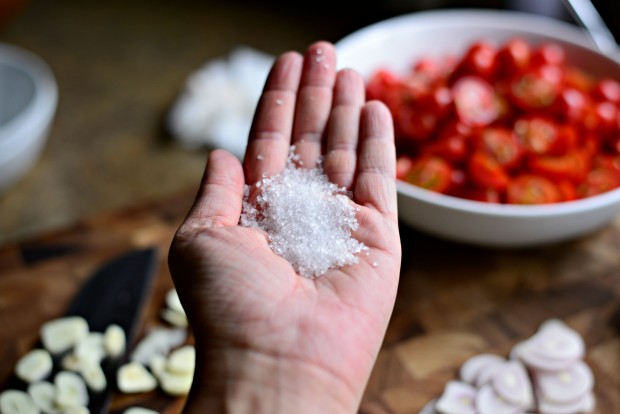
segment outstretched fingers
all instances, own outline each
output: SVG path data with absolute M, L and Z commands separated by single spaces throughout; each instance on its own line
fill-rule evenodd
M 296 152 L 300 157 L 303 167 L 314 168 L 321 153 L 323 134 L 327 124 L 332 104 L 332 97 L 336 74 L 336 54 L 334 46 L 327 42 L 316 42 L 306 50 L 304 57 L 303 68 L 297 99 L 292 136 L 292 142 L 296 147 Z
M 295 52 L 289 52 L 280 56 L 274 63 L 267 80 L 255 113 L 244 161 L 245 176 L 247 184 L 253 184 L 262 178 L 264 174 L 269 175 L 274 175 L 279 173 L 284 169 L 289 149 L 295 111 L 296 99 L 300 81 L 303 62 L 302 56 Z
M 374 208 L 384 215 L 396 222 L 397 218 L 396 184 L 395 182 L 396 160 L 393 125 L 390 112 L 383 103 L 376 101 L 370 101 L 364 105 L 361 112 L 360 125 L 357 175 L 354 190 L 354 200 L 359 204 Z
M 333 105 L 329 120 L 327 131 L 327 137 L 324 160 L 324 170 L 331 182 L 350 190 L 354 180 L 357 156 L 357 149 L 359 129 L 360 113 L 365 97 L 365 87 L 363 79 L 356 71 L 345 69 L 338 72 L 334 89 Z

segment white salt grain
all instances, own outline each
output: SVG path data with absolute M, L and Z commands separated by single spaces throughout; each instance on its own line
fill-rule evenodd
M 276 99 L 275 103 L 277 104 L 275 105 L 282 105 L 283 101 L 280 99 Z
M 260 154 L 258 155 L 257 156 L 257 160 L 260 160 L 258 161 L 264 160 L 264 156 Z
M 262 187 L 260 194 L 250 201 L 247 195 L 244 200 L 240 224 L 247 227 L 260 228 L 268 234 L 270 247 L 277 254 L 288 260 L 297 272 L 302 276 L 311 278 L 320 276 L 331 269 L 358 262 L 357 253 L 367 249 L 365 245 L 352 238 L 351 233 L 359 227 L 355 214 L 356 211 L 346 194 L 346 190 L 330 182 L 324 173 L 320 163 L 316 169 L 307 169 L 299 168 L 299 156 L 293 153 L 293 147 L 285 169 L 281 174 L 260 180 Z

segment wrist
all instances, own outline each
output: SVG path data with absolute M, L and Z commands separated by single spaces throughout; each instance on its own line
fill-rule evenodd
M 283 413 L 312 414 L 348 414 L 357 412 L 362 390 L 356 390 L 329 370 L 305 362 L 245 349 L 228 349 L 220 351 L 206 351 L 198 354 L 193 386 L 184 412 L 188 414 L 209 412 L 219 414 L 260 414 L 264 413 L 275 414 Z

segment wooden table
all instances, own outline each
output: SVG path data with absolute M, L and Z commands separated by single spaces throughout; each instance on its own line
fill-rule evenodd
M 597 414 L 620 413 L 620 237 L 620 219 L 601 231 L 580 240 L 550 247 L 517 251 L 485 249 L 449 243 L 423 235 L 405 226 L 401 226 L 404 257 L 400 287 L 392 320 L 360 410 L 364 414 L 414 414 L 429 400 L 438 396 L 463 362 L 476 353 L 489 352 L 506 355 L 515 343 L 532 335 L 541 322 L 549 318 L 560 318 L 583 335 L 587 345 L 587 359 L 596 377 Z M 194 194 L 183 194 L 165 201 L 90 218 L 74 227 L 0 250 L 0 350 L 0 385 L 5 383 L 19 357 L 31 349 L 38 339 L 38 330 L 43 322 L 61 315 L 81 283 L 103 262 L 122 252 L 135 247 L 159 246 L 162 252 L 158 279 L 148 306 L 143 316 L 142 331 L 162 323 L 157 316 L 165 293 L 172 285 L 165 257 L 173 233 L 189 207 Z M 114 399 L 113 412 L 122 412 L 126 407 L 137 404 L 165 413 L 179 413 L 184 402 L 158 393 L 118 396 Z

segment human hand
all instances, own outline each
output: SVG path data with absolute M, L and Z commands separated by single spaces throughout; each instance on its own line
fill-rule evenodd
M 351 413 L 356 411 L 382 341 L 393 308 L 398 282 L 401 252 L 397 221 L 395 178 L 395 154 L 391 116 L 380 102 L 364 102 L 364 81 L 352 70 L 336 71 L 336 52 L 330 43 L 319 42 L 309 47 L 304 56 L 291 52 L 280 56 L 274 64 L 256 111 L 243 167 L 232 155 L 220 150 L 212 151 L 195 204 L 175 236 L 170 252 L 169 263 L 173 278 L 196 338 L 197 369 L 185 412 L 284 413 Z M 352 191 L 360 227 L 352 235 L 368 247 L 369 255 L 359 254 L 359 263 L 332 270 L 317 279 L 300 278 L 289 263 L 270 249 L 266 234 L 256 229 L 239 226 L 244 186 L 259 181 L 264 173 L 274 175 L 284 170 L 291 143 L 306 166 L 314 166 L 320 154 L 324 155 L 324 169 L 331 181 Z

